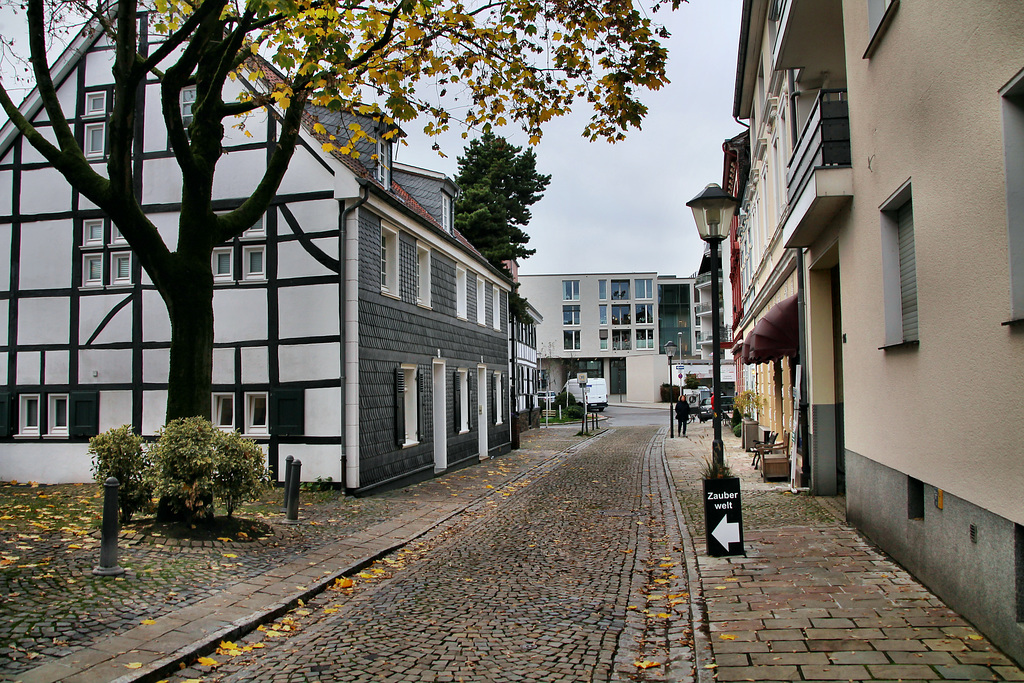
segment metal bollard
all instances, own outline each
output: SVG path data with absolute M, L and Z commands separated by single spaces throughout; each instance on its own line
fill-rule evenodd
M 119 518 L 119 507 L 118 503 L 119 483 L 116 478 L 110 477 L 104 483 L 104 497 L 100 557 L 100 565 L 93 568 L 92 573 L 98 576 L 120 576 L 126 571 L 117 564 L 118 548 Z
M 293 466 L 294 456 L 288 455 L 285 460 L 284 500 L 283 501 L 282 512 L 287 513 L 289 506 L 289 497 L 291 489 L 291 482 L 293 475 Z
M 293 524 L 298 524 L 299 492 L 301 465 L 301 460 L 295 459 L 292 463 L 292 467 L 293 475 L 289 487 L 289 492 L 286 494 L 288 502 L 288 507 L 285 520 L 282 523 Z

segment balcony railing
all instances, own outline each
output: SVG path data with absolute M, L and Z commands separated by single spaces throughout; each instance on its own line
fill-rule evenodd
M 820 90 L 809 117 L 802 131 L 787 172 L 788 199 L 791 204 L 797 199 L 816 168 L 851 166 L 849 110 L 846 90 Z
M 694 286 L 698 288 L 710 284 L 710 273 L 705 273 L 703 274 L 699 274 L 695 279 Z

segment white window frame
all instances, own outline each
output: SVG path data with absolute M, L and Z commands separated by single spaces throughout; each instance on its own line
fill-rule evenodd
M 211 415 L 215 426 L 222 431 L 233 432 L 235 428 L 234 393 L 214 393 L 212 396 L 212 408 Z M 230 420 L 225 423 L 220 419 L 226 403 Z
M 563 301 L 580 301 L 580 280 L 562 280 L 563 297 Z
M 242 239 L 253 238 L 265 238 L 266 234 L 265 217 L 266 216 L 262 215 L 260 217 L 251 227 L 244 231 L 241 237 Z
M 106 147 L 106 122 L 96 122 L 83 125 L 83 153 L 87 159 L 98 159 L 105 157 Z M 100 132 L 100 145 L 98 149 L 93 145 L 93 134 L 96 130 Z
M 83 221 L 83 246 L 102 246 L 104 242 L 104 235 L 105 221 L 102 219 L 87 219 Z M 92 236 L 93 228 L 99 228 L 99 237 Z
M 606 279 L 600 279 L 598 282 L 598 288 L 599 290 L 598 297 L 600 301 L 607 301 L 608 297 L 608 287 Z
M 459 368 L 460 406 L 460 418 L 459 433 L 464 434 L 470 432 L 470 414 L 469 416 L 470 404 L 468 374 L 468 369 L 464 368 Z
M 571 351 L 576 350 L 580 350 L 581 344 L 580 330 L 576 329 L 571 330 L 563 330 L 563 350 L 567 350 Z M 570 345 L 568 347 L 566 344 L 567 339 L 571 339 Z
M 654 349 L 654 329 L 636 329 L 635 348 L 639 350 L 642 349 Z M 642 334 L 645 338 L 641 339 Z
M 383 139 L 383 133 L 378 133 L 375 145 L 375 155 L 377 164 L 375 172 L 376 178 L 386 189 L 390 190 L 390 180 L 389 149 L 390 143 Z
M 212 261 L 211 266 L 215 283 L 216 282 L 234 281 L 234 256 L 232 247 L 214 249 L 212 256 Z M 224 273 L 219 272 L 220 256 L 227 256 L 228 271 Z
M 581 323 L 581 306 L 578 304 L 565 304 L 562 306 L 563 318 L 563 326 L 579 327 Z M 566 316 L 569 315 L 569 321 L 566 323 Z
M 454 232 L 453 213 L 453 198 L 446 193 L 442 192 L 441 195 L 441 223 L 443 228 L 450 234 Z
M 104 283 L 103 274 L 104 267 L 103 260 L 103 255 L 100 253 L 91 253 L 83 256 L 82 286 L 91 288 L 102 287 Z M 98 263 L 99 273 L 98 277 L 92 277 L 92 272 L 91 263 Z
M 129 250 L 125 252 L 112 252 L 110 255 L 110 263 L 111 283 L 117 285 L 131 284 L 133 280 L 132 277 L 132 254 Z M 127 258 L 128 270 L 128 274 L 122 277 L 120 274 L 120 261 Z
M 259 281 L 266 280 L 266 251 L 263 245 L 259 246 L 245 247 L 243 250 L 243 275 L 245 280 L 250 281 Z M 254 253 L 259 253 L 261 261 L 261 270 L 257 271 L 252 270 L 251 265 L 251 258 Z
M 193 118 L 192 110 L 197 98 L 197 91 L 196 86 L 186 86 L 180 92 L 179 98 L 180 110 L 182 119 L 183 127 L 187 130 Z
M 422 306 L 430 308 L 431 304 L 431 253 L 429 248 L 417 245 L 417 303 Z
M 1024 320 L 1024 70 L 1020 70 L 1001 90 L 1005 164 L 1010 297 L 1010 321 Z
M 635 280 L 634 285 L 636 297 L 634 298 L 641 300 L 653 300 L 653 280 L 649 278 L 641 278 Z M 642 289 L 640 283 L 645 283 Z
M 480 325 L 486 325 L 486 293 L 485 282 L 483 278 L 477 275 L 477 323 Z
M 909 320 L 905 305 L 903 293 L 910 277 L 917 288 L 916 264 L 913 273 L 908 273 L 906 268 L 901 269 L 899 213 L 905 207 L 909 206 L 913 216 L 913 197 L 911 181 L 908 180 L 880 206 L 881 224 L 881 247 L 884 326 L 885 334 L 883 348 L 904 344 L 917 343 L 919 339 L 919 324 L 916 304 L 919 297 L 915 297 L 913 314 L 914 320 Z M 910 252 L 916 256 L 916 245 L 910 244 Z
M 68 394 L 51 394 L 47 396 L 48 411 L 47 418 L 47 430 L 46 435 L 52 437 L 67 437 L 69 433 L 70 405 Z M 63 403 L 63 425 L 58 419 L 58 405 Z
M 107 113 L 107 91 L 92 91 L 85 93 L 84 111 L 83 118 L 87 118 L 106 117 Z M 91 107 L 92 102 L 98 102 L 102 105 L 96 108 Z
M 399 296 L 398 263 L 398 245 L 399 237 L 398 232 L 382 225 L 381 230 L 381 292 L 396 298 Z
M 120 231 L 117 227 L 112 225 L 111 228 L 111 236 L 110 245 L 123 245 L 127 244 L 127 240 L 123 236 Z
M 419 443 L 418 436 L 419 429 L 417 404 L 418 390 L 418 366 L 404 363 L 401 367 L 404 378 L 404 390 L 403 394 L 404 412 L 404 440 L 403 447 L 415 446 Z
M 501 307 L 500 303 L 501 299 L 501 292 L 499 288 L 492 284 L 492 325 L 494 330 L 499 331 L 501 330 Z
M 247 392 L 244 394 L 245 408 L 245 434 L 252 436 L 269 436 L 269 396 L 267 392 Z M 262 400 L 262 424 L 257 419 L 260 414 L 259 405 Z
M 19 399 L 19 436 L 40 436 L 41 398 L 39 394 L 22 394 Z M 34 421 L 30 423 L 28 419 L 29 415 L 28 405 L 34 402 Z
M 468 294 L 467 290 L 468 284 L 468 274 L 466 269 L 461 266 L 456 266 L 456 299 L 457 307 L 456 311 L 457 317 L 463 320 L 468 320 Z
M 495 392 L 495 424 L 500 425 L 504 423 L 503 415 L 504 411 L 504 403 L 502 383 L 503 373 L 499 372 L 494 372 Z

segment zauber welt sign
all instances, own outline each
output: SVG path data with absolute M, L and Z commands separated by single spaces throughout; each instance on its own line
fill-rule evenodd
M 704 479 L 703 484 L 707 551 L 710 556 L 717 557 L 737 555 L 744 555 L 740 487 L 740 478 L 728 478 L 724 479 Z

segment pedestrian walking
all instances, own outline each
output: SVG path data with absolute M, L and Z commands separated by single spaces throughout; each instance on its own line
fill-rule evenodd
M 675 413 L 678 425 L 678 431 L 681 436 L 686 436 L 686 426 L 689 420 L 690 412 L 690 407 L 684 396 L 680 396 L 675 406 Z

